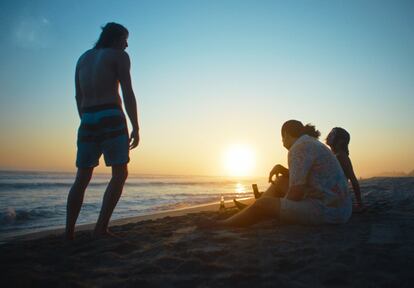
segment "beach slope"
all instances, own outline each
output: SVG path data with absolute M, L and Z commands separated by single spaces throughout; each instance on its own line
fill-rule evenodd
M 29 241 L 25 239 L 15 240 L 0 246 L 2 287 L 62 286 L 78 287 L 245 287 L 254 285 L 260 287 L 411 287 L 414 280 L 412 269 L 414 262 L 414 178 L 380 178 L 365 182 L 363 192 L 368 208 L 364 213 L 353 215 L 349 223 L 342 225 L 307 226 L 282 224 L 276 221 L 265 222 L 249 228 L 220 230 L 198 230 L 195 225 L 198 221 L 215 218 L 219 215 L 217 211 L 207 211 L 127 223 L 111 227 L 120 238 L 92 240 L 89 231 L 79 232 L 75 241 L 70 243 L 62 242 L 62 236 L 53 234 Z M 235 209 L 228 209 L 222 217 L 229 217 Z

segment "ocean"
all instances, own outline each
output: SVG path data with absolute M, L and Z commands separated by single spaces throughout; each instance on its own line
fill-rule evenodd
M 39 231 L 61 227 L 65 226 L 66 216 L 66 204 L 68 192 L 75 178 L 75 173 L 37 172 L 22 172 L 0 171 L 0 241 L 16 236 Z M 267 188 L 266 178 L 234 179 L 219 177 L 176 176 L 138 175 L 130 174 L 124 187 L 123 194 L 114 211 L 111 220 L 153 213 L 187 207 L 206 203 L 219 202 L 222 195 L 226 201 L 235 198 L 253 197 L 251 186 L 252 183 L 257 183 L 262 190 Z M 78 219 L 77 224 L 93 223 L 97 220 L 101 206 L 104 191 L 110 179 L 110 175 L 95 173 L 85 193 L 84 202 Z
M 174 176 L 140 175 L 131 174 L 127 180 L 121 198 L 112 215 L 111 220 L 148 214 L 214 202 L 219 203 L 221 196 L 226 200 L 237 198 L 253 197 L 251 183 L 257 183 L 261 192 L 268 187 L 267 178 L 234 179 L 219 177 Z M 39 231 L 64 227 L 66 218 L 66 203 L 68 192 L 74 180 L 75 173 L 35 172 L 18 172 L 0 171 L 0 243 L 11 237 Z M 401 177 L 399 178 L 373 178 L 361 180 L 360 183 L 363 200 L 369 211 L 383 213 L 414 213 L 414 177 Z M 83 205 L 78 219 L 77 224 L 95 223 L 98 217 L 104 192 L 110 178 L 108 174 L 95 174 L 92 179 L 86 191 Z

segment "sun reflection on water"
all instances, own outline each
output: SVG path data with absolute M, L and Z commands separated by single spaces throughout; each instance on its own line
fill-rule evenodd
M 244 185 L 240 183 L 236 183 L 235 185 L 235 189 L 236 193 L 241 194 L 242 194 L 246 193 L 246 189 L 245 185 Z

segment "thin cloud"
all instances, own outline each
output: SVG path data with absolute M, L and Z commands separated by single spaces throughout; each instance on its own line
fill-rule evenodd
M 24 17 L 17 22 L 13 28 L 13 39 L 16 45 L 23 48 L 46 48 L 50 40 L 50 22 L 47 18 L 43 17 L 38 18 L 32 17 Z

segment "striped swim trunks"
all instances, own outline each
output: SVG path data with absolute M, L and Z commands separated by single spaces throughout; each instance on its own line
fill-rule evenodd
M 106 166 L 110 166 L 129 163 L 129 140 L 127 126 L 125 116 L 120 106 L 116 104 L 107 104 L 97 106 L 82 108 L 81 123 L 78 132 L 77 146 L 78 148 L 77 153 L 76 166 L 79 168 L 89 168 L 99 166 L 99 159 L 103 153 Z

